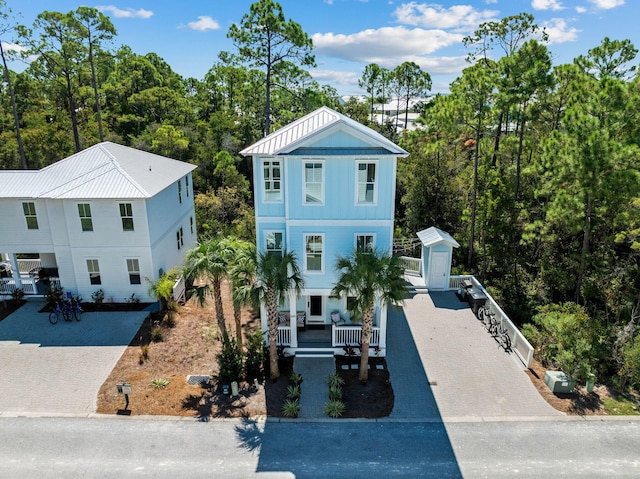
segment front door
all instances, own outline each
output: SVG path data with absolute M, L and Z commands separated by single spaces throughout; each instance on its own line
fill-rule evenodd
M 312 295 L 313 296 L 308 296 L 308 310 L 307 312 L 308 318 L 307 322 L 311 324 L 324 324 L 325 320 L 324 315 L 324 297 Z
M 431 289 L 447 289 L 447 275 L 449 264 L 449 253 L 445 252 L 432 252 L 432 258 L 431 273 L 428 287 Z

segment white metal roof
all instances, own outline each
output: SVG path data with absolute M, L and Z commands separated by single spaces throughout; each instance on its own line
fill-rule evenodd
M 417 235 L 420 240 L 425 247 L 429 247 L 437 244 L 444 243 L 456 248 L 460 246 L 458 242 L 448 233 L 441 230 L 435 227 L 431 227 L 417 233 Z
M 408 156 L 407 152 L 393 143 L 377 132 L 327 107 L 324 106 L 281 128 L 241 151 L 241 155 L 276 155 L 288 153 L 311 142 L 316 136 L 332 128 L 343 126 L 349 129 L 372 145 L 381 147 L 389 151 L 389 154 L 400 156 Z
M 37 171 L 14 170 L 8 171 L 0 171 L 0 197 L 29 198 L 86 199 L 115 198 L 150 198 L 194 169 L 195 165 L 109 142 L 104 142 L 93 146 Z

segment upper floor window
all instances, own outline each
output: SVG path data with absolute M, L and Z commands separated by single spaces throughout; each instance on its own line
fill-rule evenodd
M 374 203 L 376 200 L 376 163 L 372 162 L 359 162 L 357 165 L 357 203 L 360 204 Z
M 282 199 L 281 194 L 281 162 L 278 160 L 263 160 L 264 199 L 266 201 L 279 201 Z
M 35 203 L 31 202 L 23 202 L 22 204 L 25 217 L 28 229 L 38 229 L 38 223 L 36 214 Z
M 86 262 L 90 280 L 90 284 L 95 285 L 101 285 L 101 278 L 99 266 L 99 263 L 97 259 L 87 259 Z
M 283 243 L 283 239 L 284 233 L 280 231 L 265 232 L 266 248 L 266 252 L 269 254 L 276 254 L 282 257 L 284 247 Z
M 305 235 L 305 262 L 307 271 L 315 271 L 319 272 L 323 271 L 323 235 L 313 235 Z
M 185 188 L 186 196 L 189 197 L 189 175 L 185 176 Z
M 183 229 L 182 227 L 176 232 L 177 246 L 178 250 L 179 250 L 184 246 L 183 233 Z
M 374 236 L 371 234 L 357 234 L 356 237 L 356 249 L 363 252 L 370 253 L 374 251 Z
M 82 231 L 93 231 L 91 212 L 90 205 L 88 204 L 78 204 L 78 210 L 81 223 Z
M 190 232 L 193 236 L 194 230 L 194 223 L 193 216 L 191 216 L 190 219 Z
M 131 203 L 120 203 L 119 205 L 120 213 L 122 224 L 123 231 L 133 231 L 134 229 L 133 216 L 132 211 L 132 207 Z
M 130 284 L 133 285 L 137 285 L 141 284 L 141 280 L 139 264 L 139 259 L 126 259 L 127 268 L 129 276 Z
M 182 185 L 181 180 L 178 180 L 177 184 L 178 188 L 178 195 L 179 203 L 182 203 Z
M 319 162 L 304 162 L 304 202 L 307 204 L 322 204 L 324 201 L 324 178 L 323 163 Z

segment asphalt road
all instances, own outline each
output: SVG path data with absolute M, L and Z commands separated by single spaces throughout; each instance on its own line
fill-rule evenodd
M 0 418 L 0 478 L 192 477 L 273 478 L 470 477 L 574 477 L 640 477 L 640 421 L 597 421 L 587 420 L 514 422 L 400 422 L 338 421 L 310 422 L 216 421 L 207 423 L 188 421 L 124 418 Z

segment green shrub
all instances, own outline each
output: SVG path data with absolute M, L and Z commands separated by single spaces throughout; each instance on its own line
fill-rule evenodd
M 298 401 L 288 399 L 283 402 L 282 411 L 285 417 L 293 418 L 297 418 L 300 410 L 300 406 Z
M 342 389 L 340 386 L 332 385 L 329 389 L 329 400 L 332 401 L 341 401 L 342 399 Z
M 300 385 L 302 381 L 302 376 L 294 371 L 295 372 L 292 372 L 289 379 L 296 385 Z
M 244 362 L 244 373 L 246 381 L 251 381 L 255 379 L 261 379 L 263 374 L 263 366 L 265 358 L 265 353 L 262 331 L 258 329 L 247 338 L 246 350 Z
M 151 382 L 151 386 L 156 389 L 163 389 L 171 382 L 167 379 L 163 378 L 156 378 L 158 379 L 153 379 Z
M 325 414 L 333 418 L 337 418 L 341 417 L 344 413 L 346 409 L 345 405 L 342 401 L 336 400 L 332 400 L 325 404 L 324 409 Z
M 164 333 L 161 327 L 160 326 L 156 326 L 152 329 L 151 334 L 151 340 L 154 342 L 162 342 L 164 339 Z
M 326 381 L 330 388 L 333 387 L 340 387 L 344 385 L 344 381 L 342 377 L 336 373 L 333 373 L 328 376 Z
M 294 400 L 299 400 L 301 394 L 301 390 L 299 385 L 295 385 L 293 386 L 288 386 L 287 391 L 287 398 Z
M 243 360 L 242 353 L 239 349 L 236 339 L 229 339 L 223 342 L 222 349 L 216 356 L 219 369 L 217 375 L 215 375 L 216 379 L 219 384 L 229 384 L 233 381 L 239 381 L 242 379 L 243 365 Z
M 622 385 L 634 388 L 640 388 L 640 332 L 630 341 L 626 344 L 622 351 L 621 367 L 618 373 Z

